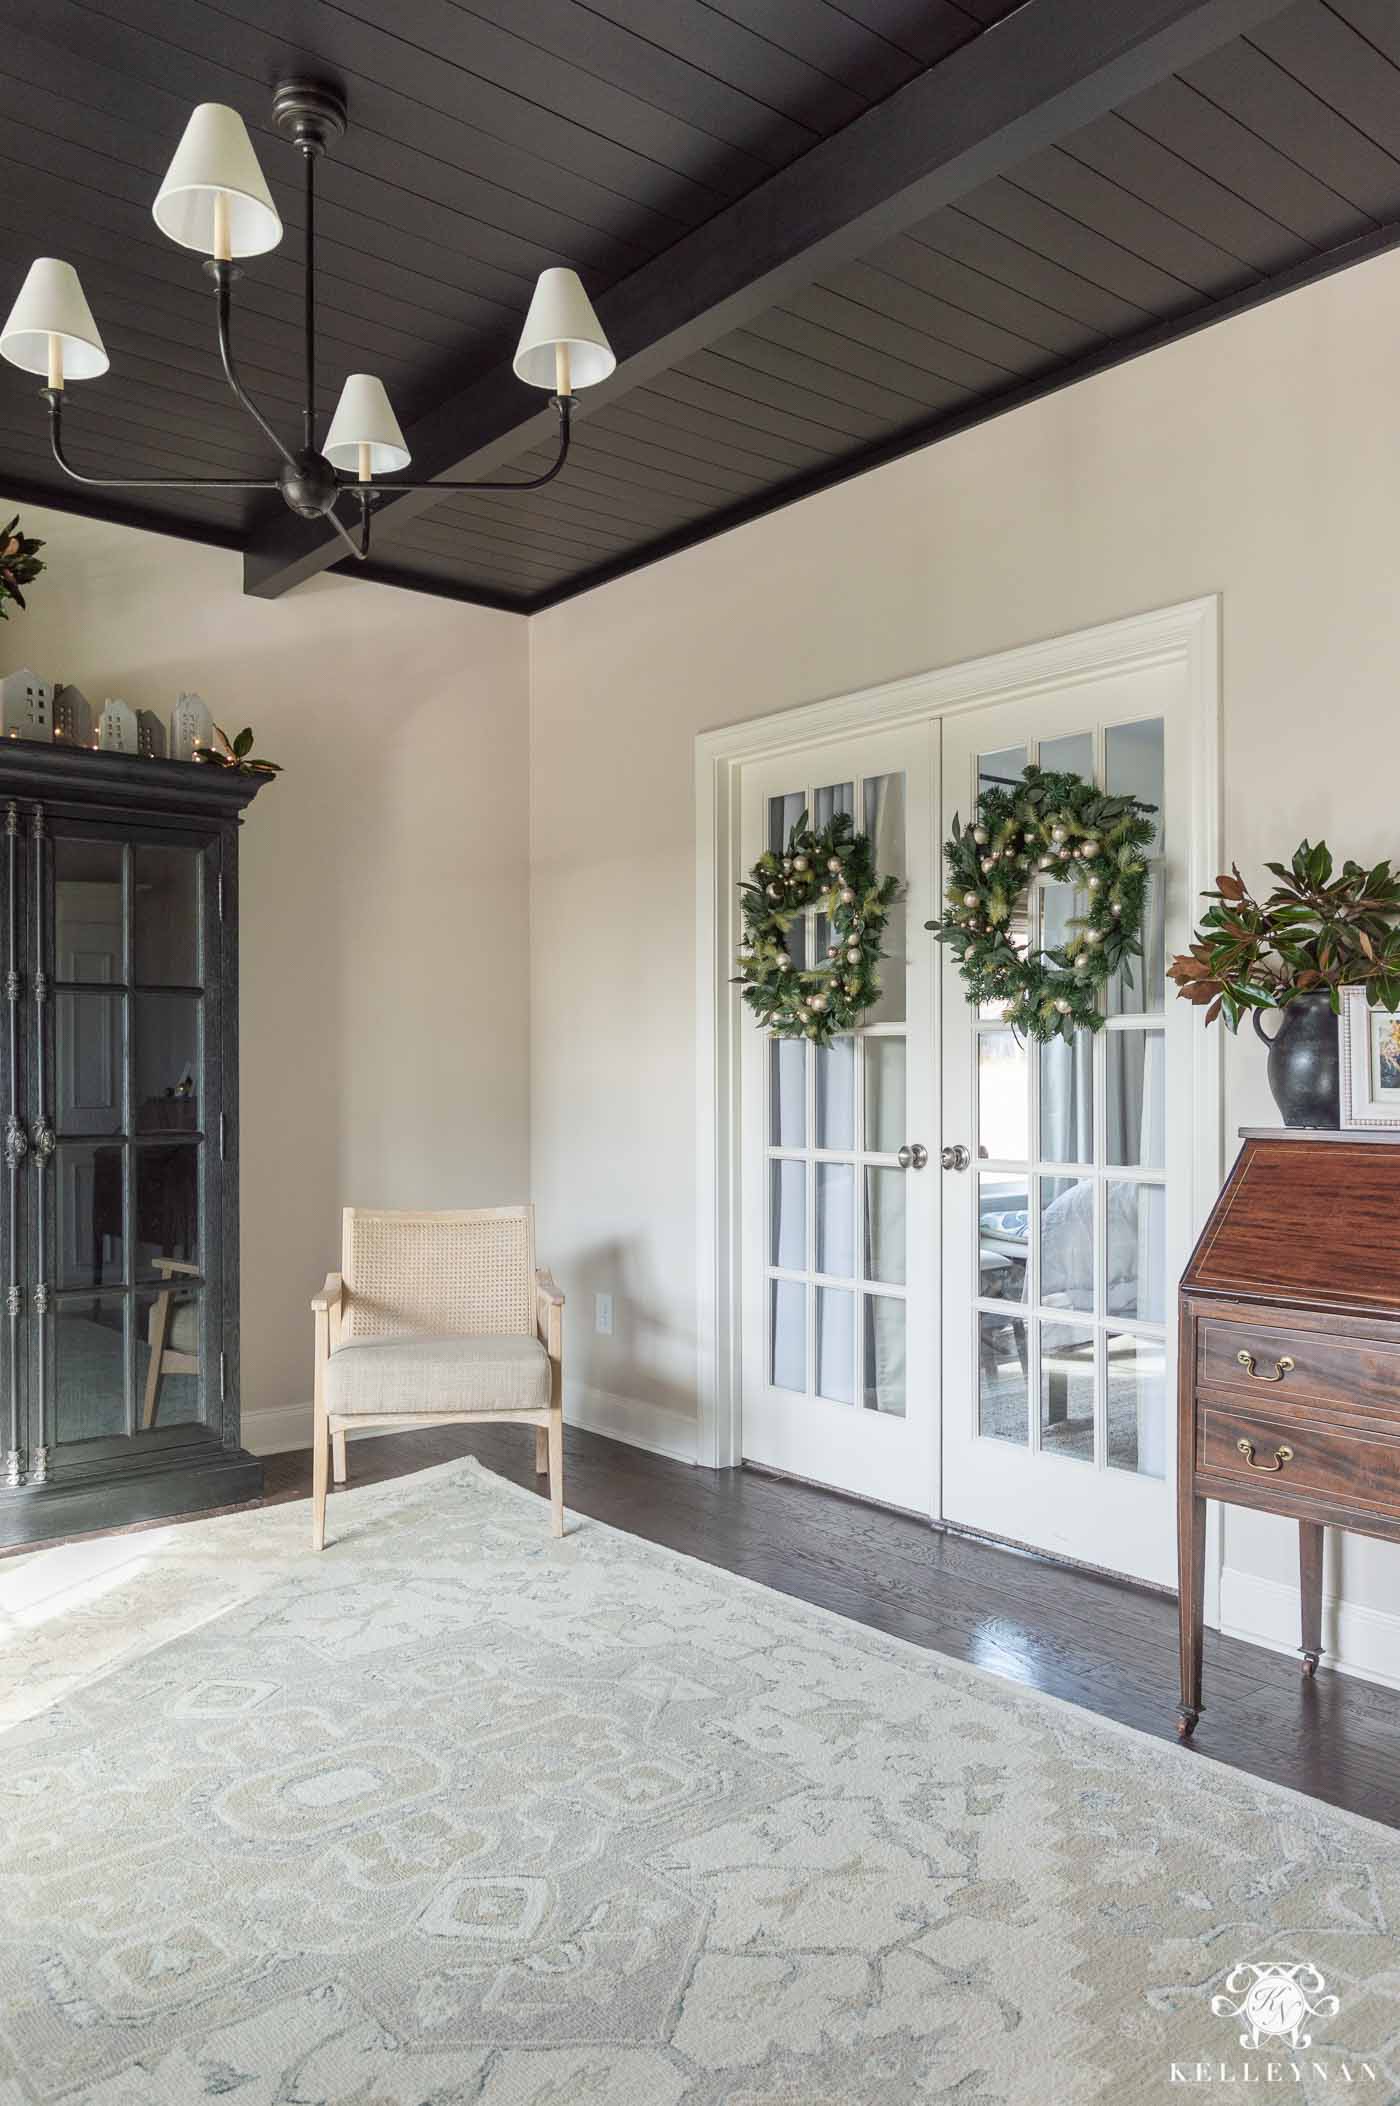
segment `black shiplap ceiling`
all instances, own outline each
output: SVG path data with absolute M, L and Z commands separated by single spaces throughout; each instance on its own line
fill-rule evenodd
M 193 102 L 224 99 L 245 114 L 289 233 L 278 252 L 251 260 L 236 292 L 235 344 L 254 397 L 291 434 L 300 400 L 300 170 L 267 118 L 271 84 L 290 69 L 328 72 L 347 88 L 352 126 L 322 170 L 319 383 L 327 413 L 346 370 L 378 371 L 407 429 L 509 355 L 537 271 L 563 261 L 601 295 L 1012 12 L 1012 0 L 413 0 L 218 0 L 0 0 L 0 297 L 7 301 L 36 249 L 77 266 L 113 358 L 107 378 L 72 390 L 67 422 L 74 462 L 97 473 L 264 474 L 268 456 L 219 377 L 210 296 L 195 259 L 162 239 L 149 214 L 154 190 Z M 1400 237 L 1400 7 L 1395 0 L 1296 0 L 1187 65 L 854 260 L 817 273 L 738 327 L 581 413 L 566 474 L 529 497 L 455 495 L 411 516 L 388 509 L 377 524 L 373 575 L 524 608 L 545 603 Z M 163 493 L 140 503 L 99 494 L 85 507 L 249 546 L 281 512 L 260 495 Z M 31 378 L 0 367 L 0 482 L 15 495 L 60 495 Z M 525 449 L 506 471 L 540 472 L 548 456 Z

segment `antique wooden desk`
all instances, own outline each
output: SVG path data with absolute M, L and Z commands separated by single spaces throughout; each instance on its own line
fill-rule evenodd
M 1189 1737 L 1201 1712 L 1206 1499 L 1212 1498 L 1296 1518 L 1299 1524 L 1302 1671 L 1313 1674 L 1320 1656 L 1324 1526 L 1328 1524 L 1400 1541 L 1400 1135 L 1244 1129 L 1242 1150 L 1183 1275 L 1180 1298 L 1178 1519 L 1181 1693 L 1177 1732 Z

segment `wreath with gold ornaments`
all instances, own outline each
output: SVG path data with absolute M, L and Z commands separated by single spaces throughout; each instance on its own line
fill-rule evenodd
M 955 955 L 970 1004 L 1001 1003 L 1003 1020 L 1019 1033 L 1036 1040 L 1070 1039 L 1077 1029 L 1100 1030 L 1104 1021 L 1100 992 L 1116 972 L 1131 986 L 1130 960 L 1142 955 L 1141 932 L 1148 878 L 1146 854 L 1155 834 L 1154 807 L 1129 795 L 1108 795 L 1074 772 L 1043 772 L 1032 764 L 1014 784 L 988 787 L 978 799 L 972 824 L 964 829 L 956 815 L 944 849 L 947 909 L 944 920 L 925 924 Z M 1064 944 L 1049 948 L 1018 948 L 1012 931 L 1035 880 L 1066 881 L 1082 896 L 1083 911 L 1070 919 Z
M 869 837 L 856 833 L 849 814 L 837 814 L 825 828 L 813 829 L 805 810 L 793 825 L 784 848 L 765 852 L 739 887 L 743 922 L 736 983 L 761 1026 L 777 1038 L 805 1038 L 825 1046 L 839 1033 L 851 1030 L 878 996 L 883 933 L 900 888 L 897 879 L 877 873 Z M 796 953 L 791 932 L 812 907 L 826 918 L 826 955 L 808 962 Z

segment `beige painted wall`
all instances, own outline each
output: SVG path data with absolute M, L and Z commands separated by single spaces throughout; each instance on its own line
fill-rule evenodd
M 241 838 L 243 1391 L 249 1441 L 288 1440 L 304 1413 L 309 1437 L 310 1296 L 339 1255 L 339 1208 L 349 1201 L 424 1206 L 498 1203 L 526 1197 L 528 1181 L 527 627 L 518 618 L 328 577 L 275 605 L 243 597 L 237 556 L 25 505 L 25 527 L 46 537 L 49 572 L 30 590 L 30 611 L 0 628 L 0 669 L 29 663 L 46 676 L 74 680 L 98 707 L 108 694 L 167 715 L 180 687 L 199 690 L 229 732 L 251 721 L 261 749 L 287 770 L 250 808 Z M 255 1414 L 281 1409 L 281 1425 L 259 1429 Z
M 531 624 L 534 848 L 533 1178 L 542 1247 L 574 1299 L 570 1354 L 582 1409 L 682 1452 L 690 1441 L 694 1403 L 694 866 L 691 744 L 696 731 L 1211 592 L 1223 593 L 1227 852 L 1250 872 L 1309 833 L 1363 859 L 1400 851 L 1400 714 L 1395 701 L 1400 652 L 1400 258 L 1392 256 L 950 441 L 536 618 Z M 1236 1622 L 1291 1607 L 1292 1531 L 1239 1513 L 1227 1525 Z M 1394 1606 L 1400 1554 L 1352 1539 L 1334 1584 L 1363 1609 Z M 1261 1050 L 1251 1036 L 1228 1051 L 1229 1123 L 1272 1122 Z M 592 1335 L 592 1289 L 619 1295 L 615 1336 Z M 1364 1625 L 1352 1645 L 1387 1644 L 1388 1671 L 1400 1675 L 1392 1628 Z

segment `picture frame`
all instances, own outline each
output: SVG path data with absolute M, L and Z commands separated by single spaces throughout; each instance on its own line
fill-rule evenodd
M 1340 1022 L 1341 1080 L 1341 1128 L 1355 1131 L 1400 1130 L 1400 1012 L 1393 1013 L 1369 1002 L 1364 986 L 1342 989 Z

